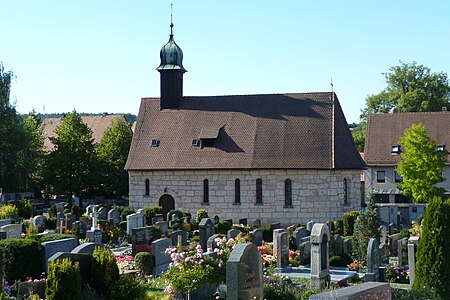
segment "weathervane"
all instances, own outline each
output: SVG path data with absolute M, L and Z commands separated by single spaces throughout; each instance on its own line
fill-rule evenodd
M 171 31 L 171 35 L 173 35 L 173 20 L 172 22 L 173 14 L 173 3 L 169 4 L 171 5 L 171 25 L 170 23 Z

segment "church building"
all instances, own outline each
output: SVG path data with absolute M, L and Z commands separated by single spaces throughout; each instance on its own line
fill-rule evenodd
M 182 64 L 183 52 L 174 40 L 171 23 L 170 41 L 160 51 L 161 65 L 156 69 L 160 72 L 161 98 L 142 98 L 132 143 L 125 169 L 129 172 L 129 204 L 135 208 L 161 205 L 165 212 L 176 209 L 195 214 L 198 209 L 206 209 L 211 217 L 217 214 L 222 219 L 261 219 L 263 224 L 278 222 L 282 224 L 305 223 L 311 220 L 322 222 L 342 218 L 344 212 L 361 209 L 360 171 L 366 166 L 356 149 L 338 98 L 334 92 L 215 96 L 183 96 L 183 76 L 186 71 Z

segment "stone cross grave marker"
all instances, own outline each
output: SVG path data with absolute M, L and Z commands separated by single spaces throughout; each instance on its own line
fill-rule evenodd
M 263 299 L 263 278 L 262 259 L 256 245 L 252 244 L 237 244 L 233 250 L 226 264 L 227 300 L 238 300 Z
M 200 244 L 203 250 L 203 251 L 207 251 L 207 242 L 208 238 L 214 234 L 214 224 L 212 220 L 208 218 L 204 218 L 200 221 L 199 226 L 199 230 Z
M 326 224 L 320 223 L 316 223 L 313 227 L 311 233 L 310 239 L 311 245 L 311 278 L 310 285 L 311 289 L 320 289 L 322 284 L 328 286 L 330 282 L 329 265 L 329 247 L 328 243 L 330 238 L 330 233 L 328 228 Z

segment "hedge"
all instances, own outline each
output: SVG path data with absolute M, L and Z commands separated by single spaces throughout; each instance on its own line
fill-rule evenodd
M 0 240 L 0 250 L 3 254 L 3 275 L 7 281 L 12 282 L 19 280 L 25 281 L 27 277 L 38 278 L 41 274 L 42 270 L 41 249 L 40 244 L 35 240 L 31 239 L 9 238 L 10 239 Z

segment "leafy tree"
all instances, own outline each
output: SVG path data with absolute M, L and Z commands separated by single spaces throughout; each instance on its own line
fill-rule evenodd
M 20 123 L 19 118 L 14 107 L 10 102 L 10 89 L 11 81 L 14 75 L 11 71 L 5 72 L 2 62 L 0 65 L 0 135 L 2 139 L 0 143 L 0 187 L 5 191 L 16 191 L 19 184 L 19 177 L 16 171 L 18 162 L 18 152 L 22 147 Z
M 414 287 L 419 288 L 426 288 L 431 290 L 444 299 L 450 299 L 450 267 L 450 239 L 447 238 L 450 234 L 450 203 L 448 200 L 444 202 L 441 197 L 433 197 L 431 201 L 428 203 L 423 222 L 423 227 L 421 239 L 417 251 L 417 260 L 415 268 L 415 276 Z
M 96 165 L 95 147 L 91 129 L 87 125 L 83 123 L 81 118 L 75 110 L 65 116 L 59 126 L 55 129 L 56 137 L 51 137 L 50 139 L 56 148 L 46 156 L 45 177 L 45 181 L 49 190 L 56 194 L 66 195 L 70 202 L 74 193 L 78 193 L 90 190 L 95 186 L 95 176 L 94 172 Z
M 127 196 L 128 194 L 128 174 L 124 169 L 132 139 L 132 132 L 129 124 L 125 122 L 122 118 L 116 118 L 106 130 L 98 146 L 98 150 L 97 154 L 101 164 L 102 176 L 102 182 L 107 192 L 113 193 L 116 197 Z
M 351 132 L 353 136 L 356 147 L 359 152 L 363 152 L 364 151 L 365 135 L 366 127 L 366 123 L 362 122 L 355 127 L 351 129 Z
M 374 198 L 371 193 L 367 200 L 367 206 L 364 212 L 360 214 L 356 221 L 356 224 L 353 236 L 353 251 L 360 260 L 366 260 L 368 243 L 371 237 L 379 239 L 379 233 L 378 229 L 381 223 L 378 216 Z
M 434 186 L 440 182 L 444 181 L 442 174 L 447 156 L 447 150 L 436 150 L 436 142 L 430 139 L 427 135 L 427 131 L 424 125 L 420 124 L 414 124 L 409 128 L 405 130 L 404 136 L 400 139 L 399 144 L 403 147 L 404 151 L 400 154 L 402 158 L 396 169 L 399 174 L 403 177 L 403 181 L 397 185 L 406 196 L 411 196 L 414 202 L 426 202 L 434 196 L 442 196 L 445 191 L 443 188 Z

